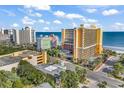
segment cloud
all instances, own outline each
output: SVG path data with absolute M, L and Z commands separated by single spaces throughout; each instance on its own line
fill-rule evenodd
M 36 10 L 50 10 L 52 8 L 48 5 L 25 5 L 24 7 L 29 9 L 32 8 Z
M 110 10 L 105 10 L 101 13 L 105 16 L 108 16 L 118 14 L 120 12 L 118 10 L 114 9 L 108 9 Z
M 75 22 L 72 22 L 72 25 L 74 28 L 78 26 L 77 25 Z
M 49 27 L 45 27 L 43 28 L 45 31 L 49 31 L 50 30 Z
M 89 8 L 91 9 L 87 9 L 85 10 L 89 13 L 93 13 L 97 11 L 97 9 L 93 8 Z
M 3 9 L 1 10 L 9 16 L 15 16 L 17 15 L 13 12 Z
M 27 10 L 27 15 L 37 17 L 42 17 L 42 14 L 37 12 L 33 12 L 33 11 L 34 10 L 31 9 Z
M 42 19 L 41 19 L 37 22 L 44 23 L 46 22 Z
M 39 19 L 38 22 L 44 24 L 42 23 L 49 25 L 51 23 L 48 21 L 43 20 L 45 19 Z
M 94 24 L 87 23 L 83 25 L 85 26 L 83 27 L 90 28 L 91 28 L 91 25 L 95 25 L 96 27 L 103 28 L 103 26 L 102 25 L 98 23 Z
M 33 25 L 36 21 L 32 19 L 27 16 L 26 16 L 22 19 L 22 23 L 25 25 Z
M 97 23 L 99 21 L 95 19 L 87 19 L 87 22 L 90 23 Z
M 59 17 L 61 17 L 69 19 L 79 19 L 83 18 L 83 16 L 79 14 L 71 13 L 66 13 L 62 11 L 57 11 L 53 13 L 55 15 Z
M 39 17 L 43 17 L 41 16 L 43 15 L 37 12 L 33 15 Z
M 66 14 L 62 11 L 58 11 L 54 12 L 54 15 L 61 17 L 64 17 L 65 15 Z
M 10 26 L 14 27 L 18 27 L 20 26 L 16 23 L 14 23 Z
M 34 12 L 33 9 L 27 9 L 17 8 L 19 12 L 24 13 L 26 15 L 36 17 L 42 17 L 42 14 L 38 12 Z
M 81 19 L 84 23 L 89 24 L 94 24 L 98 23 L 98 20 L 89 18 L 83 17 L 85 18 Z
M 117 30 L 124 30 L 124 23 L 117 22 L 115 23 L 110 27 L 112 27 Z
M 98 23 L 97 22 L 96 26 L 103 29 L 104 27 L 102 24 Z
M 54 15 L 60 17 L 70 19 L 78 19 L 84 22 L 81 23 L 88 24 L 88 25 L 91 24 L 89 25 L 94 24 L 96 25 L 100 23 L 98 23 L 99 21 L 98 20 L 85 17 L 79 14 L 73 13 L 66 13 L 62 11 L 57 11 L 53 13 Z M 72 26 L 75 27 L 77 27 L 77 24 L 74 22 L 72 22 Z
M 69 19 L 79 19 L 83 18 L 83 16 L 79 14 L 67 14 L 65 17 Z
M 80 5 L 78 6 L 76 6 L 84 10 L 85 9 L 92 9 L 103 10 L 107 9 L 112 6 L 108 5 L 88 5 L 84 6 Z
M 44 22 L 49 25 L 51 23 L 48 21 Z
M 57 20 L 54 20 L 53 23 L 58 24 L 62 24 L 61 21 Z
M 90 27 L 91 25 L 95 25 L 99 27 L 102 27 L 99 22 L 99 21 L 95 19 L 89 18 L 84 17 L 82 20 L 84 24 L 84 27 Z

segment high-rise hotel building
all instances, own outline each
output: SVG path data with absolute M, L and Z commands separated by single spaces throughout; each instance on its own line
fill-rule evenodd
M 102 48 L 102 30 L 93 25 L 89 28 L 86 28 L 82 25 L 81 24 L 79 28 L 69 29 L 62 29 L 62 48 L 65 50 L 69 50 L 71 54 L 72 53 L 73 54 L 73 58 L 76 59 L 87 59 L 91 57 L 97 56 L 97 55 L 101 54 L 103 49 Z
M 21 30 L 15 29 L 13 31 L 13 42 L 19 45 L 22 44 L 32 44 L 36 41 L 35 38 L 35 31 L 29 27 L 24 27 L 26 28 Z

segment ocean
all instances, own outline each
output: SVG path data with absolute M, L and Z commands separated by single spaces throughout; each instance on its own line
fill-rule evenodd
M 123 47 L 124 49 L 124 32 L 103 32 L 103 46 L 116 47 Z M 42 36 L 53 34 L 57 35 L 59 38 L 59 42 L 61 42 L 61 32 L 36 32 L 36 36 L 37 38 L 41 36 L 39 35 L 44 35 Z
M 105 46 L 109 46 L 120 47 L 124 47 L 124 32 L 104 32 L 103 35 L 103 45 Z

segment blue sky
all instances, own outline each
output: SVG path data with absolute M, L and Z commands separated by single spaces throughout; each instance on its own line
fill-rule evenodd
M 69 5 L 47 6 L 49 5 L 42 6 L 44 5 L 39 6 L 29 5 L 25 6 L 19 5 L 10 5 L 4 6 L 6 5 L 1 5 L 0 8 L 0 28 L 16 28 L 21 29 L 22 27 L 29 26 L 33 27 L 36 31 L 42 31 L 40 32 L 48 31 L 52 32 L 50 31 L 56 32 L 61 31 L 62 28 L 72 28 L 77 27 L 81 24 L 85 24 L 86 28 L 87 27 L 91 24 L 95 24 L 99 27 L 100 27 L 105 31 L 124 31 L 124 6 L 102 6 L 95 6 L 91 5 L 87 6 L 85 5 L 81 6 L 73 5 Z

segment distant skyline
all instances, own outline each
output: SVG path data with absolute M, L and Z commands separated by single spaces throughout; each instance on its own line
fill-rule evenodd
M 105 31 L 124 31 L 124 6 L 119 5 L 113 6 L 106 6 L 108 5 L 102 6 L 98 6 L 88 5 L 90 6 L 82 5 L 83 6 L 75 5 L 57 5 L 47 6 L 49 5 L 42 6 L 44 5 L 39 6 L 27 5 L 29 6 L 15 5 L 1 5 L 0 8 L 0 28 L 17 28 L 21 29 L 22 27 L 29 26 L 33 27 L 37 32 L 60 32 L 62 28 L 72 28 L 77 27 L 81 24 L 85 24 L 85 26 L 89 26 L 89 24 L 95 24 L 102 28 Z

